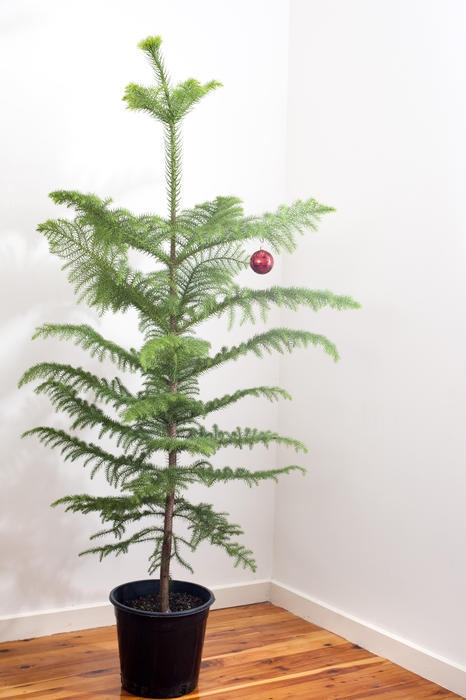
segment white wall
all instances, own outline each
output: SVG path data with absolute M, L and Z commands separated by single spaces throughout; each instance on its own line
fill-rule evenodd
M 464 663 L 466 651 L 464 628 L 464 496 L 466 489 L 464 421 L 465 415 L 465 210 L 466 160 L 464 65 L 466 61 L 464 34 L 466 6 L 461 1 L 389 0 L 291 0 L 288 139 L 289 198 L 311 195 L 339 209 L 325 220 L 319 234 L 307 236 L 295 258 L 286 260 L 283 276 L 287 281 L 354 295 L 364 306 L 357 312 L 284 315 L 281 321 L 327 334 L 338 345 L 343 359 L 337 366 L 319 351 L 301 352 L 281 364 L 281 384 L 294 395 L 294 403 L 280 412 L 280 429 L 305 440 L 311 451 L 302 461 L 309 469 L 307 477 L 283 479 L 277 495 L 274 578 L 357 618 L 413 642 L 456 663 Z
M 35 396 L 30 389 L 16 390 L 17 380 L 28 366 L 42 360 L 67 361 L 103 372 L 105 368 L 89 361 L 86 353 L 59 341 L 29 341 L 35 327 L 45 321 L 88 322 L 125 344 L 137 343 L 134 318 L 96 319 L 86 306 L 77 307 L 64 274 L 34 229 L 49 216 L 65 215 L 46 198 L 51 189 L 72 188 L 113 196 L 117 204 L 141 211 L 166 212 L 161 127 L 147 117 L 127 111 L 121 97 L 128 81 L 151 82 L 151 71 L 136 43 L 149 34 L 162 34 L 167 64 L 175 81 L 194 76 L 201 80 L 220 79 L 226 87 L 209 96 L 188 118 L 184 133 L 184 207 L 227 193 L 242 196 L 249 214 L 277 206 L 284 194 L 288 3 L 284 0 L 239 1 L 221 6 L 213 0 L 107 2 L 103 0 L 53 1 L 11 0 L 0 5 L 0 61 L 3 67 L 2 90 L 5 104 L 0 131 L 2 159 L 0 216 L 2 276 L 2 359 L 0 507 L 1 539 L 0 616 L 103 601 L 116 583 L 146 576 L 147 550 L 135 548 L 125 557 L 107 559 L 102 563 L 92 557 L 77 559 L 77 553 L 88 546 L 88 535 L 99 526 L 87 518 L 48 508 L 51 501 L 64 494 L 84 492 L 106 493 L 103 478 L 90 483 L 80 464 L 63 463 L 59 453 L 42 447 L 35 440 L 21 441 L 18 435 L 37 424 L 67 425 L 66 420 L 55 415 L 46 399 Z M 232 520 L 245 526 L 245 541 L 256 553 L 259 566 L 256 575 L 235 568 L 224 552 L 204 545 L 192 559 L 198 581 L 211 585 L 271 578 L 273 486 L 252 489 L 239 485 L 194 494 L 231 513 Z M 205 381 L 205 395 L 212 397 L 238 387 L 277 382 L 278 362 L 242 359 Z M 217 418 L 226 428 L 241 425 L 276 426 L 276 407 L 262 405 L 259 417 L 253 399 Z M 219 454 L 217 464 L 265 466 L 275 463 L 275 453 L 265 451 L 245 454 L 227 450 Z M 236 342 L 248 332 L 244 328 L 226 338 L 224 323 L 210 325 L 209 336 L 215 346 Z M 252 273 L 247 276 L 248 284 L 266 284 Z M 175 567 L 174 576 L 190 576 Z

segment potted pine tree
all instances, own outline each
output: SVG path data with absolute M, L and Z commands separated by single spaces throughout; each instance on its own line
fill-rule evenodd
M 102 360 L 111 360 L 119 371 L 111 381 L 68 363 L 42 362 L 25 371 L 19 386 L 37 380 L 36 393 L 47 395 L 56 409 L 71 416 L 70 432 L 48 426 L 34 427 L 23 435 L 36 435 L 43 444 L 60 449 L 65 460 L 83 460 L 91 469 L 91 477 L 100 469 L 115 492 L 100 496 L 84 494 L 64 496 L 51 505 L 64 505 L 67 511 L 98 514 L 104 528 L 91 537 L 100 543 L 81 553 L 96 553 L 101 558 L 126 552 L 131 544 L 152 542 L 148 574 L 160 577 L 118 585 L 109 595 L 117 617 L 122 683 L 127 690 L 143 697 L 177 697 L 191 691 L 197 684 L 206 620 L 214 596 L 205 586 L 170 579 L 170 565 L 173 560 L 192 571 L 183 550 L 193 551 L 205 540 L 224 549 L 236 564 L 256 570 L 252 552 L 236 540 L 243 530 L 208 504 L 189 501 L 190 484 L 210 485 L 240 480 L 250 486 L 302 468 L 296 465 L 259 471 L 214 465 L 209 459 L 225 446 L 248 447 L 278 443 L 305 452 L 303 443 L 268 430 L 239 427 L 231 432 L 204 425 L 205 417 L 250 395 L 273 401 L 290 396 L 280 387 L 257 386 L 206 401 L 199 398 L 199 375 L 249 353 L 290 352 L 296 347 L 319 346 L 336 361 L 337 349 L 326 337 L 303 330 L 272 328 L 211 355 L 209 342 L 195 335 L 198 326 L 208 319 L 226 314 L 251 322 L 275 305 L 294 310 L 301 305 L 312 308 L 354 309 L 359 306 L 351 297 L 304 288 L 271 286 L 265 290 L 238 286 L 233 280 L 250 263 L 257 272 L 266 273 L 273 262 L 271 254 L 261 250 L 250 261 L 244 245 L 258 239 L 276 252 L 295 250 L 296 233 L 315 228 L 322 215 L 333 210 L 311 199 L 280 207 L 275 213 L 246 218 L 236 197 L 220 197 L 190 209 L 180 210 L 181 150 L 180 131 L 182 120 L 197 102 L 220 85 L 214 81 L 202 85 L 192 78 L 172 87 L 162 58 L 160 37 L 149 37 L 139 44 L 155 71 L 155 85 L 147 88 L 131 83 L 123 96 L 129 109 L 145 111 L 164 127 L 168 216 L 138 215 L 110 206 L 112 200 L 74 191 L 56 191 L 49 194 L 53 201 L 76 210 L 75 219 L 48 220 L 37 228 L 47 238 L 51 252 L 63 259 L 76 294 L 100 314 L 137 309 L 144 341 L 138 349 L 122 347 L 87 325 L 47 323 L 37 328 L 33 337 L 70 340 Z M 151 257 L 154 270 L 145 273 L 130 266 L 128 254 L 133 249 Z M 85 439 L 76 430 L 97 429 L 99 438 L 113 438 L 114 449 Z M 137 373 L 140 382 L 138 391 L 130 391 L 123 382 L 123 372 Z M 177 521 L 187 525 L 188 536 L 173 529 Z

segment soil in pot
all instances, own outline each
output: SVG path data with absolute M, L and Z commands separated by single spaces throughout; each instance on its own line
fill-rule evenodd
M 202 605 L 203 601 L 198 597 L 188 593 L 174 592 L 169 592 L 169 602 L 170 612 L 178 612 L 192 609 Z M 125 601 L 125 605 L 140 610 L 151 612 L 161 612 L 160 595 L 158 594 L 150 594 L 142 596 L 130 601 Z

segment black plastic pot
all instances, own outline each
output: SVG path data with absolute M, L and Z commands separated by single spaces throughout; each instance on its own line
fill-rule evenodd
M 156 698 L 169 698 L 178 697 L 190 692 L 197 686 L 208 611 L 215 599 L 213 593 L 205 587 L 188 582 L 174 581 L 170 582 L 170 591 L 187 593 L 199 597 L 203 602 L 201 606 L 186 611 L 163 613 L 141 611 L 124 604 L 140 596 L 159 593 L 160 580 L 141 580 L 120 585 L 110 592 L 110 601 L 115 607 L 119 648 L 122 686 L 129 692 L 143 697 Z

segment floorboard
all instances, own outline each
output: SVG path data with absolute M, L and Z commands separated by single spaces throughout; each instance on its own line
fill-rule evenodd
M 360 699 L 417 700 L 461 697 L 302 619 L 269 603 L 212 611 L 209 616 L 199 687 L 184 698 L 188 700 L 354 700 Z M 116 632 L 114 626 L 0 644 L 0 700 L 23 699 L 67 700 L 135 698 L 120 687 Z

